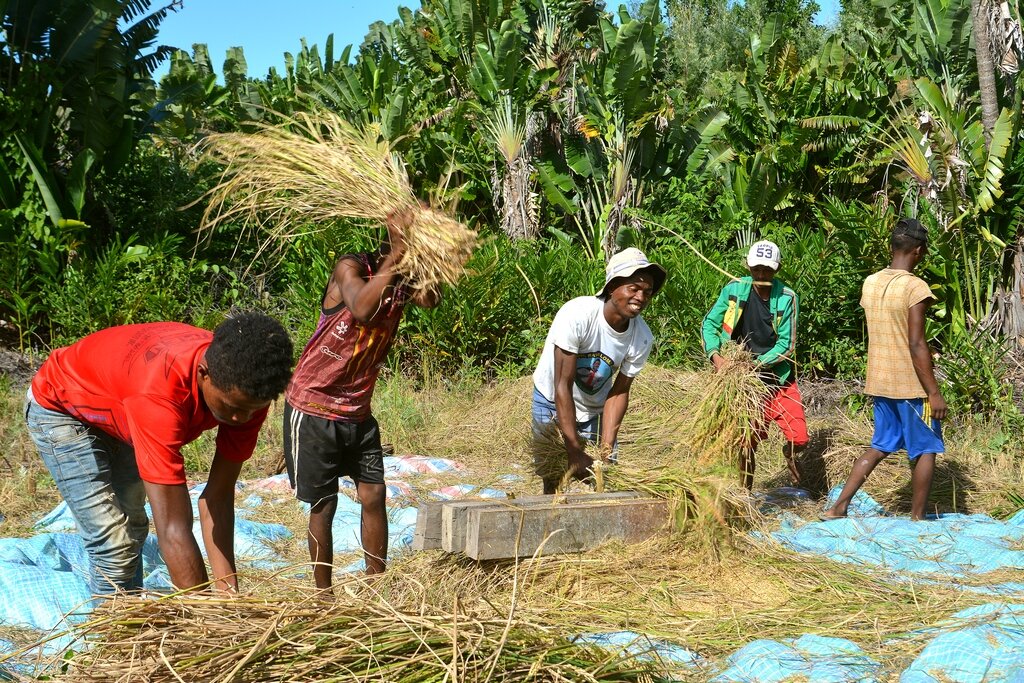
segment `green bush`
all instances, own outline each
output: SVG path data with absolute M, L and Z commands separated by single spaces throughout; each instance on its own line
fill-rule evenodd
M 1013 384 L 1008 379 L 1008 357 L 1010 350 L 1010 343 L 992 338 L 987 334 L 982 332 L 968 335 L 949 335 L 941 353 L 937 356 L 936 369 L 951 415 L 961 417 L 974 414 L 997 416 L 1003 424 L 1021 427 L 1021 417 L 1014 400 Z
M 147 245 L 139 244 L 135 235 L 123 240 L 117 237 L 94 257 L 80 255 L 68 265 L 60 280 L 46 284 L 44 296 L 52 312 L 50 336 L 52 346 L 65 345 L 97 330 L 116 325 L 167 320 L 188 322 L 205 327 L 213 327 L 236 302 L 252 307 L 232 271 L 198 261 L 189 260 L 182 256 L 182 237 L 166 234 Z

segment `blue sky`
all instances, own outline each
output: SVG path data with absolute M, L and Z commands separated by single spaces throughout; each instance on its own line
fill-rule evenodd
M 206 43 L 215 70 L 220 76 L 227 48 L 243 46 L 250 77 L 262 77 L 272 65 L 283 71 L 284 52 L 297 53 L 300 49 L 300 38 L 305 38 L 310 45 L 317 44 L 322 49 L 329 34 L 333 33 L 336 58 L 346 44 L 360 45 L 370 24 L 377 20 L 392 21 L 398 17 L 397 8 L 399 3 L 385 0 L 248 0 L 241 2 L 223 0 L 184 0 L 184 8 L 169 14 L 160 26 L 158 43 L 189 50 L 194 43 Z M 170 65 L 165 64 L 157 73 L 162 76 Z M 419 7 L 419 0 L 403 4 Z
M 215 72 L 221 73 L 226 50 L 234 46 L 243 46 L 250 76 L 260 77 L 266 74 L 270 66 L 276 66 L 280 72 L 284 63 L 283 52 L 298 53 L 301 38 L 322 48 L 328 35 L 333 33 L 336 57 L 346 44 L 360 45 L 370 24 L 377 20 L 389 22 L 397 18 L 398 1 L 392 0 L 261 0 L 247 0 L 243 3 L 225 0 L 184 0 L 184 7 L 166 18 L 160 27 L 159 42 L 190 51 L 193 43 L 207 43 Z M 838 10 L 839 0 L 817 0 L 822 9 L 817 20 L 823 24 L 834 18 Z M 419 0 L 408 0 L 403 4 L 414 8 L 420 5 Z M 167 63 L 157 73 L 158 77 L 167 72 Z M 607 6 L 618 6 L 618 0 L 610 0 Z

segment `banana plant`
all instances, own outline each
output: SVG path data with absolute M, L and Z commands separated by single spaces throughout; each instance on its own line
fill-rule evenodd
M 13 0 L 0 5 L 5 42 L 0 43 L 0 69 L 4 93 L 19 93 L 25 118 L 35 125 L 23 132 L 20 148 L 44 197 L 51 220 L 57 220 L 56 202 L 46 198 L 48 186 L 51 197 L 65 193 L 75 205 L 75 218 L 81 213 L 84 191 L 81 184 L 92 168 L 114 171 L 124 165 L 146 118 L 139 95 L 150 84 L 153 70 L 174 51 L 170 47 L 155 45 L 158 26 L 175 5 L 169 5 L 153 10 L 149 0 L 93 0 L 85 3 L 66 0 Z M 31 158 L 33 149 L 39 151 L 38 159 Z
M 894 119 L 887 149 L 881 160 L 890 159 L 902 169 L 918 189 L 918 195 L 934 203 L 940 224 L 948 229 L 969 218 L 974 219 L 993 208 L 995 202 L 1003 193 L 1002 181 L 1007 152 L 1020 126 L 1018 116 L 1008 109 L 1002 110 L 992 131 L 990 143 L 986 144 L 983 126 L 977 108 L 968 104 L 966 99 L 954 84 L 947 82 L 941 87 L 925 76 L 915 80 L 917 95 L 906 112 Z M 1003 236 L 995 235 L 980 225 L 984 239 L 1001 248 L 1005 247 Z
M 783 220 L 796 224 L 813 217 L 815 204 L 822 197 L 837 192 L 846 198 L 867 198 L 881 173 L 865 159 L 865 148 L 878 148 L 872 141 L 875 120 L 881 116 L 893 85 L 877 47 L 866 39 L 861 49 L 839 35 L 829 37 L 816 55 L 802 56 L 784 34 L 779 16 L 771 16 L 760 34 L 751 36 L 746 62 L 736 74 L 731 90 L 715 101 L 730 118 L 725 132 L 737 159 L 722 175 L 726 210 L 733 214 L 748 212 L 754 227 L 770 220 Z

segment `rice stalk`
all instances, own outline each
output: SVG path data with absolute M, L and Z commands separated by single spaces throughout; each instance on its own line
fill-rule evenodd
M 675 531 L 686 533 L 708 548 L 715 549 L 718 544 L 730 541 L 735 532 L 749 529 L 760 517 L 748 493 L 729 478 L 710 472 L 697 473 L 672 464 L 631 464 L 607 465 L 597 461 L 594 468 L 597 491 L 635 491 L 668 501 L 672 527 Z
M 224 166 L 219 183 L 206 194 L 207 202 L 200 229 L 209 232 L 226 223 L 238 221 L 261 240 L 261 250 L 312 230 L 322 229 L 340 219 L 366 219 L 382 223 L 394 213 L 411 212 L 412 218 L 403 235 L 407 248 L 395 269 L 418 287 L 427 288 L 457 282 L 476 243 L 476 233 L 443 213 L 422 206 L 413 193 L 405 170 L 387 146 L 360 133 L 342 118 L 330 112 L 300 113 L 278 125 L 262 125 L 253 133 L 212 133 L 201 143 L 206 157 Z
M 555 630 L 519 616 L 476 615 L 460 609 L 447 613 L 422 605 L 412 610 L 397 609 L 387 602 L 350 591 L 333 603 L 298 595 L 264 599 L 240 597 L 223 599 L 185 594 L 152 600 L 123 596 L 97 610 L 95 617 L 78 631 L 95 646 L 71 659 L 65 680 L 70 681 L 343 681 L 389 681 L 407 683 L 443 681 L 644 681 L 645 668 L 607 651 L 573 644 Z
M 769 394 L 769 388 L 760 377 L 751 354 L 740 346 L 731 342 L 724 345 L 718 352 L 726 361 L 720 369 L 702 372 L 693 386 L 691 409 L 680 416 L 687 439 L 701 464 L 736 466 L 738 452 L 743 448 L 749 447 L 761 425 L 764 402 Z

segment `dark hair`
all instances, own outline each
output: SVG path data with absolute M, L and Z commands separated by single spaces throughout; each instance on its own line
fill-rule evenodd
M 903 218 L 898 221 L 893 231 L 890 244 L 893 251 L 904 252 L 910 251 L 918 247 L 927 245 L 928 241 L 928 233 L 927 229 L 921 222 L 916 219 L 910 218 Z
M 211 381 L 221 390 L 238 389 L 252 399 L 260 401 L 273 400 L 283 392 L 291 376 L 293 346 L 288 334 L 280 323 L 272 317 L 256 312 L 246 312 L 230 316 L 215 329 L 213 340 L 205 355 Z

